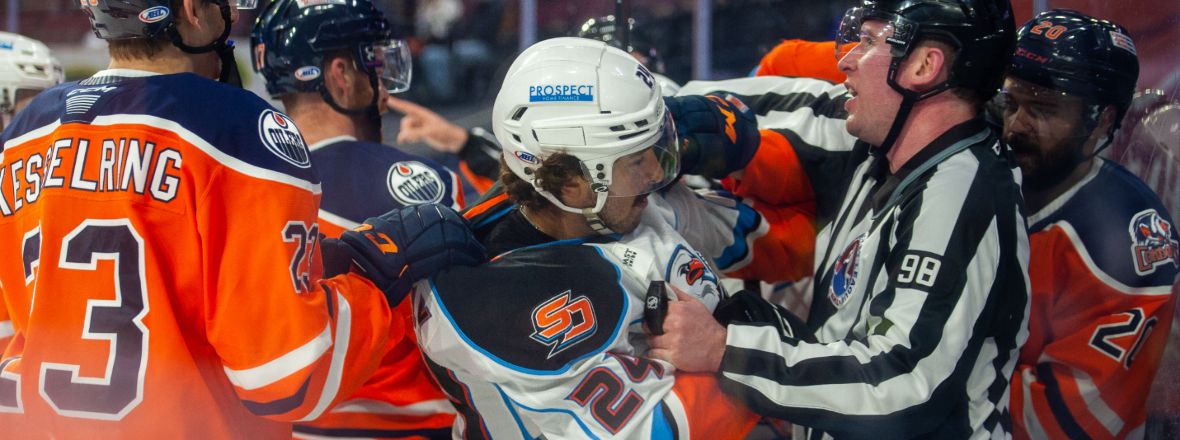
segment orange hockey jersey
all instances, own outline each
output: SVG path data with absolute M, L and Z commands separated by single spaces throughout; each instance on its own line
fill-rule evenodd
M 1031 252 L 1029 269 L 1032 286 L 1029 337 L 1021 352 L 1012 382 L 1011 406 L 1016 438 L 1142 438 L 1146 414 L 1146 402 L 1170 329 L 1175 301 L 1171 288 L 1178 272 L 1180 244 L 1172 220 L 1154 193 L 1129 172 L 1114 163 L 1098 160 L 1084 180 L 1029 219 Z
M 764 56 L 755 71 L 755 76 L 789 76 L 821 79 L 835 83 L 841 83 L 847 78 L 838 68 L 834 41 L 818 42 L 792 39 L 783 41 Z
M 350 274 L 323 281 L 316 216 L 321 187 L 309 163 L 307 147 L 291 120 L 249 93 L 189 74 L 158 75 L 132 70 L 107 70 L 79 83 L 66 84 L 41 93 L 4 132 L 0 168 L 0 278 L 15 335 L 0 361 L 0 423 L 6 435 L 24 438 L 290 438 L 292 421 L 315 418 L 356 389 L 377 365 L 382 349 L 401 322 L 393 319 L 383 296 L 369 281 Z
M 338 237 L 343 231 L 357 226 L 364 220 L 407 205 L 433 202 L 459 209 L 463 207 L 462 189 L 457 175 L 436 163 L 378 143 L 359 141 L 340 136 L 311 145 L 311 160 L 322 180 L 324 199 L 319 212 L 322 233 L 329 237 Z M 400 321 L 391 337 L 381 364 L 371 378 L 352 395 L 316 420 L 294 426 L 296 438 L 341 437 L 394 438 L 449 438 L 456 411 L 435 383 L 422 360 L 412 328 L 410 303 L 404 301 L 394 309 L 394 319 Z

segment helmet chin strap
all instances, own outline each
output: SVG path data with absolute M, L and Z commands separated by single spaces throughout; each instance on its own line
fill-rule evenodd
M 240 76 L 233 53 L 234 45 L 227 40 L 232 27 L 231 10 L 227 0 L 219 0 L 218 4 L 224 24 L 222 33 L 212 42 L 203 46 L 190 46 L 184 43 L 174 21 L 165 30 L 174 46 L 189 54 L 198 54 L 210 52 L 217 52 L 220 60 L 220 71 L 218 81 L 238 87 L 242 86 Z
M 882 157 L 885 157 L 894 145 L 910 115 L 916 103 L 950 89 L 954 84 L 951 79 L 947 80 L 924 92 L 920 92 L 904 88 L 896 82 L 896 74 L 904 57 L 893 57 L 890 66 L 887 78 L 887 82 L 890 87 L 901 95 L 903 99 L 885 140 L 874 151 Z
M 372 98 L 370 102 L 367 106 L 356 109 L 349 109 L 342 106 L 336 102 L 329 91 L 325 81 L 321 81 L 320 85 L 318 88 L 322 99 L 334 110 L 339 113 L 351 116 L 359 116 L 364 118 L 380 131 L 381 121 L 380 113 L 378 106 L 379 93 L 378 80 L 376 74 L 366 72 L 372 92 Z
M 589 227 L 597 233 L 601 235 L 610 235 L 616 233 L 600 218 L 599 213 L 603 208 L 608 197 L 606 193 L 596 193 L 596 201 L 595 206 L 586 208 L 575 208 L 565 205 L 559 198 L 548 192 L 538 186 L 534 185 L 534 189 L 545 198 L 558 208 L 564 211 L 572 213 L 581 214 L 585 219 Z

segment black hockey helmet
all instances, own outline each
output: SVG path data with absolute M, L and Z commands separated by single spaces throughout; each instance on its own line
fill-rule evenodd
M 862 21 L 870 19 L 885 21 L 893 30 L 886 40 L 891 46 L 892 58 L 886 82 L 902 96 L 903 100 L 888 135 L 879 147 L 878 152 L 887 152 L 900 133 L 915 103 L 955 87 L 973 90 L 984 102 L 994 96 L 1002 84 L 1005 66 L 1002 60 L 1010 59 L 1015 43 L 1015 24 L 1010 0 L 864 0 L 861 6 L 849 10 L 841 21 L 837 37 L 837 54 L 842 53 L 842 44 L 859 42 Z M 957 50 L 946 82 L 924 91 L 909 90 L 897 83 L 896 76 L 902 62 L 920 42 L 927 39 L 949 44 Z
M 643 55 L 647 62 L 646 67 L 658 73 L 664 73 L 664 63 L 654 44 L 653 40 L 643 28 L 639 26 L 634 18 L 627 18 L 628 25 L 627 30 L 629 36 L 626 46 L 618 38 L 617 20 L 613 14 L 589 19 L 580 26 L 574 36 L 584 38 L 598 40 L 628 52 L 633 52 Z
M 1134 43 L 1124 27 L 1106 20 L 1100 20 L 1072 10 L 1054 9 L 1037 15 L 1019 30 L 1017 46 L 1007 73 L 1012 77 L 1081 98 L 1092 104 L 1116 106 L 1115 127 L 1119 125 L 1132 100 L 1139 74 L 1139 65 Z
M 392 26 L 371 0 L 335 0 L 331 1 L 275 0 L 258 17 L 251 34 L 253 69 L 264 76 L 267 82 L 267 91 L 273 97 L 300 92 L 319 92 L 332 107 L 341 113 L 354 114 L 367 111 L 376 112 L 376 103 L 379 98 L 377 83 L 379 76 L 390 92 L 403 91 L 409 87 L 411 64 L 408 46 L 392 37 Z M 335 53 L 348 53 L 357 69 L 368 74 L 374 93 L 370 109 L 345 109 L 336 104 L 324 85 L 322 69 L 328 56 Z
M 854 42 L 859 40 L 860 25 L 864 19 L 877 19 L 889 23 L 894 31 L 888 42 L 892 45 L 893 64 L 897 65 L 910 54 L 918 42 L 925 39 L 932 39 L 949 44 L 957 50 L 947 87 L 961 87 L 974 90 L 987 100 L 998 91 L 1003 79 L 1004 64 L 996 61 L 1010 58 L 1015 42 L 1015 25 L 1010 2 L 1006 0 L 866 0 L 860 8 L 854 8 L 846 14 L 838 36 L 839 42 Z M 895 89 L 895 69 L 891 69 L 888 80 Z
M 213 0 L 221 8 L 221 15 L 225 25 L 222 34 L 215 40 L 203 46 L 190 46 L 184 43 L 176 29 L 175 12 L 171 10 L 172 0 L 81 0 L 80 4 L 90 20 L 92 28 L 98 38 L 108 40 L 123 40 L 141 38 L 153 39 L 163 37 L 169 38 L 175 46 L 188 53 L 218 52 L 223 62 L 221 78 L 222 82 L 234 82 L 238 80 L 236 66 L 231 62 L 232 58 L 232 44 L 226 43 L 232 26 L 230 5 L 242 9 L 253 9 L 258 0 Z

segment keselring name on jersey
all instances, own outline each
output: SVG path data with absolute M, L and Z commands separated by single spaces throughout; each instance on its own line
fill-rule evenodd
M 100 141 L 78 138 L 64 138 L 52 141 L 46 149 L 12 161 L 9 166 L 0 169 L 0 215 L 11 216 L 25 206 L 36 202 L 44 189 L 65 187 L 70 189 L 91 192 L 131 192 L 150 195 L 155 201 L 168 202 L 175 198 L 180 183 L 182 156 L 177 149 L 158 146 L 155 142 L 134 138 L 105 139 Z

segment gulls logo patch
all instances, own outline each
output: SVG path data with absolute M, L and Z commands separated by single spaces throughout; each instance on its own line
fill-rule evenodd
M 667 282 L 684 292 L 697 297 L 709 310 L 713 310 L 719 302 L 721 289 L 716 275 L 701 256 L 682 245 L 678 245 L 673 252 L 666 268 L 664 277 Z
M 404 205 L 411 205 L 427 203 L 436 203 L 441 200 L 445 192 L 445 186 L 441 178 L 435 170 L 417 161 L 400 161 L 390 167 L 387 177 L 388 188 L 394 199 Z
M 299 168 L 309 168 L 310 164 L 308 148 L 301 134 L 289 117 L 281 113 L 267 109 L 261 115 L 259 121 L 259 135 L 266 148 L 285 161 Z
M 837 259 L 834 266 L 832 280 L 828 290 L 828 298 L 834 306 L 839 308 L 846 302 L 856 285 L 859 268 L 859 259 L 861 247 L 866 235 L 862 234 L 855 239 L 848 245 Z
M 1154 209 L 1149 209 L 1140 212 L 1134 216 L 1129 225 L 1129 231 L 1132 241 L 1131 249 L 1137 275 L 1143 276 L 1154 273 L 1158 266 L 1170 263 L 1177 265 L 1179 245 L 1173 234 L 1172 225 Z

